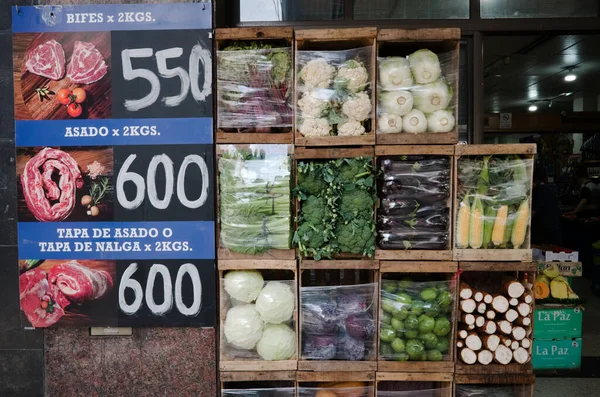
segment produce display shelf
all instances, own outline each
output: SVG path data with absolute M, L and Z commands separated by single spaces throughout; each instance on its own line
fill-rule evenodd
M 360 285 L 368 283 L 377 283 L 378 279 L 379 260 L 331 260 L 323 261 L 299 260 L 299 281 L 300 289 L 307 284 L 306 280 L 316 281 L 317 285 L 335 288 L 332 279 L 338 279 L 340 285 L 353 285 L 345 283 L 349 280 L 353 280 L 355 285 Z M 377 371 L 377 336 L 375 332 L 372 339 L 372 350 L 365 360 L 360 361 L 303 359 L 302 355 L 303 339 L 303 318 L 302 293 L 300 293 L 299 314 L 299 348 L 298 371 L 313 371 L 317 373 L 329 371 L 337 372 L 356 371 Z M 377 309 L 378 299 L 373 296 L 373 305 L 370 309 L 375 323 L 377 323 Z M 376 287 L 374 293 L 379 293 Z
M 537 149 L 536 144 L 505 144 L 469 145 L 459 144 L 455 146 L 454 167 L 454 223 L 457 224 L 457 217 L 456 213 L 460 207 L 458 192 L 459 185 L 458 182 L 459 177 L 458 166 L 459 161 L 462 156 L 512 155 L 519 155 L 523 158 L 533 161 Z M 457 248 L 455 243 L 457 238 L 455 233 L 453 234 L 454 238 L 453 249 L 453 260 L 458 261 L 513 261 L 532 262 L 531 234 L 531 224 L 529 220 L 526 233 L 525 241 L 521 248 L 517 249 L 465 249 Z M 531 170 L 531 175 L 529 175 L 529 214 L 531 214 L 531 194 L 533 183 Z
M 220 215 L 221 211 L 218 162 L 225 151 L 226 144 L 222 145 L 216 145 L 216 152 L 217 164 L 216 175 L 217 212 L 216 216 L 217 220 L 216 226 L 217 252 L 217 258 L 223 260 L 250 260 L 254 259 L 271 260 L 292 260 L 296 259 L 296 253 L 294 248 L 284 249 L 272 249 L 260 254 L 248 254 L 235 252 L 223 246 L 221 242 L 221 228 Z M 250 143 L 231 144 L 237 149 L 249 149 L 252 144 Z M 290 199 L 292 196 L 294 169 L 292 165 L 290 180 Z M 289 147 L 291 159 L 293 163 L 293 145 L 285 145 Z M 290 215 L 294 215 L 294 200 L 292 200 L 292 205 L 290 209 Z M 293 229 L 289 232 L 293 234 Z M 260 141 L 256 144 L 262 144 Z M 273 142 L 267 142 L 268 145 Z
M 519 281 L 525 288 L 525 293 L 517 299 L 519 304 L 524 302 L 529 305 L 529 313 L 526 317 L 530 320 L 529 325 L 520 324 L 526 331 L 525 339 L 530 340 L 530 346 L 526 349 L 529 355 L 529 361 L 523 365 L 513 361 L 505 366 L 494 361 L 486 366 L 479 363 L 473 364 L 466 364 L 461 360 L 458 347 L 456 347 L 455 364 L 455 374 L 464 376 L 475 375 L 483 376 L 504 374 L 508 375 L 531 374 L 533 370 L 531 358 L 533 353 L 533 338 L 535 302 L 532 289 L 536 275 L 537 265 L 531 262 L 459 262 L 459 280 L 460 286 L 457 292 L 458 314 L 456 318 L 457 330 L 466 328 L 459 326 L 463 312 L 460 310 L 461 304 L 461 289 L 467 285 L 475 292 L 479 291 L 487 295 L 498 296 L 500 290 L 505 288 L 507 282 L 514 280 Z M 483 315 L 487 317 L 487 311 L 495 311 L 494 306 L 488 303 L 486 314 L 472 312 L 476 316 Z M 490 321 L 501 321 L 506 319 L 504 313 L 496 313 L 496 317 Z M 498 324 L 498 330 L 493 334 L 511 339 L 511 335 L 502 333 Z M 520 312 L 513 304 L 509 303 L 509 308 Z M 493 287 L 493 291 L 481 286 Z M 480 336 L 485 335 L 479 328 Z M 469 335 L 477 330 L 469 330 Z M 511 322 L 511 326 L 515 325 Z
M 392 392 L 382 392 L 379 390 L 384 383 L 389 382 L 398 382 L 423 386 L 423 383 L 430 383 L 433 389 L 439 389 L 435 395 L 437 397 L 453 397 L 453 383 L 454 377 L 452 372 L 435 373 L 397 372 L 380 372 L 376 372 L 376 396 L 382 396 L 387 397 L 395 394 Z M 420 395 L 419 390 L 413 390 L 409 386 L 407 391 L 398 392 L 398 395 L 412 397 L 416 397 Z M 428 392 L 427 395 L 434 395 Z
M 421 376 L 438 373 L 445 374 L 454 372 L 456 333 L 456 322 L 454 319 L 451 334 L 450 348 L 447 359 L 443 361 L 406 361 L 402 362 L 398 361 L 384 360 L 380 349 L 381 341 L 379 333 L 377 338 L 378 364 L 378 371 L 391 372 L 401 372 L 406 373 L 405 376 L 412 376 L 413 372 L 417 376 Z M 447 280 L 455 280 L 458 269 L 458 263 L 445 261 L 434 262 L 388 261 L 380 261 L 380 274 L 379 284 L 381 288 L 385 273 L 404 273 L 408 274 L 423 273 L 447 273 Z M 451 317 L 456 320 L 457 305 L 456 288 L 453 292 L 454 300 L 453 308 Z M 381 322 L 382 313 L 381 293 L 379 295 L 379 317 Z
M 483 375 L 475 373 L 467 374 L 456 374 L 454 377 L 454 395 L 458 397 L 459 395 L 460 385 L 472 385 L 476 387 L 480 390 L 488 386 L 496 387 L 501 386 L 508 386 L 512 388 L 513 397 L 533 397 L 535 380 L 535 375 L 532 373 L 504 373 L 500 372 L 496 374 L 487 374 Z
M 376 375 L 375 371 L 367 370 L 356 370 L 340 371 L 333 369 L 322 369 L 324 370 L 306 371 L 299 371 L 296 373 L 298 394 L 300 396 L 312 395 L 314 394 L 304 394 L 302 391 L 303 388 L 311 388 L 313 392 L 316 387 L 323 391 L 327 390 L 336 391 L 336 384 L 350 382 L 354 383 L 359 382 L 364 383 L 367 391 L 367 397 L 375 397 L 375 389 Z M 353 390 L 346 388 L 340 388 L 339 391 L 343 393 L 339 395 L 348 396 L 365 396 L 360 389 L 352 395 Z
M 453 207 L 453 188 L 454 178 L 452 174 L 453 170 L 454 145 L 432 145 L 428 146 L 422 145 L 400 146 L 401 145 L 379 146 L 375 146 L 375 153 L 376 159 L 383 156 L 421 155 L 444 156 L 449 156 L 451 161 L 450 172 L 450 194 L 447 200 L 447 205 L 449 210 L 448 235 L 448 247 L 444 250 L 413 250 L 409 249 L 401 250 L 391 250 L 376 248 L 375 258 L 382 260 L 406 260 L 410 261 L 419 260 L 450 261 L 453 259 L 452 242 L 452 237 L 454 230 L 454 225 L 453 218 L 454 214 Z
M 373 146 L 363 146 L 351 148 L 345 147 L 314 148 L 300 147 L 296 147 L 294 153 L 294 170 L 297 170 L 298 162 L 305 160 L 326 160 L 361 157 L 371 157 L 375 162 L 375 150 Z M 342 253 L 335 256 L 333 260 L 343 260 L 358 259 L 371 260 L 372 258 L 358 254 L 346 253 Z M 301 206 L 299 198 L 295 198 L 294 202 L 295 218 L 295 229 L 298 229 L 298 218 Z M 296 248 L 295 253 L 297 258 L 302 259 L 304 258 Z M 297 173 L 295 171 L 294 180 L 294 186 L 298 186 Z M 378 203 L 374 203 L 374 220 L 376 216 L 376 212 L 375 208 Z M 320 260 L 326 262 L 331 260 L 325 258 Z M 307 257 L 306 259 L 312 259 Z
M 450 107 L 455 109 L 456 122 L 453 131 L 441 133 L 382 133 L 376 134 L 376 145 L 427 145 L 456 144 L 458 140 L 458 110 L 459 78 L 458 74 L 459 66 L 460 45 L 461 31 L 457 28 L 446 28 L 434 29 L 379 29 L 377 37 L 377 56 L 406 56 L 419 49 L 426 48 L 436 53 L 451 53 L 451 59 L 442 68 L 451 73 L 452 80 L 451 85 L 454 94 Z
M 358 28 L 320 29 L 295 29 L 295 57 L 298 58 L 298 51 L 337 51 L 365 47 L 371 47 L 370 63 L 371 67 L 369 71 L 370 76 L 371 98 L 372 107 L 371 114 L 371 126 L 370 131 L 366 131 L 364 135 L 354 136 L 335 136 L 305 137 L 298 130 L 299 124 L 295 123 L 295 146 L 341 146 L 374 145 L 375 141 L 376 122 L 375 99 L 376 75 L 376 45 L 377 29 L 373 27 Z M 294 91 L 294 108 L 296 113 L 300 93 L 298 87 L 297 78 L 295 78 Z M 296 77 L 299 71 L 295 70 Z
M 227 372 L 221 371 L 219 375 L 220 379 L 221 396 L 228 395 L 239 396 L 242 391 L 256 389 L 268 391 L 274 393 L 280 388 L 293 389 L 293 394 L 296 395 L 296 371 L 263 371 L 233 372 Z M 231 393 L 224 394 L 225 389 Z
M 215 39 L 217 50 L 223 49 L 230 43 L 234 41 L 258 41 L 286 43 L 290 49 L 293 63 L 293 28 L 287 27 L 245 27 L 243 28 L 224 28 L 216 29 L 215 34 Z M 247 143 L 280 144 L 293 144 L 294 140 L 294 117 L 292 117 L 292 127 L 272 128 L 280 131 L 276 132 L 256 132 L 256 129 L 251 127 L 247 128 L 229 129 L 218 128 L 218 122 L 217 120 L 216 144 Z M 219 105 L 217 100 L 217 114 L 219 114 Z M 293 90 L 294 85 L 290 85 L 290 90 Z M 217 96 L 219 87 L 216 84 Z M 292 79 L 295 78 L 292 71 Z
M 262 371 L 293 371 L 297 369 L 298 347 L 295 355 L 288 360 L 273 361 L 263 360 L 258 357 L 254 358 L 228 357 L 226 353 L 226 343 L 224 332 L 225 313 L 227 313 L 228 308 L 228 301 L 226 297 L 226 293 L 221 287 L 220 298 L 220 348 L 219 371 L 243 371 L 247 372 Z M 293 316 L 293 328 L 298 336 L 298 279 L 297 264 L 295 260 L 273 260 L 253 259 L 251 260 L 218 260 L 219 280 L 223 280 L 224 274 L 230 270 L 265 270 L 277 274 L 290 273 L 294 276 L 289 280 L 293 281 L 296 307 Z

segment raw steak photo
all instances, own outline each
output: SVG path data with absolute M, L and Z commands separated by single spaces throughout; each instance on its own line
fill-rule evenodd
M 79 303 L 84 301 L 102 298 L 113 285 L 113 280 L 109 273 L 105 271 L 92 269 L 81 265 L 77 261 L 73 260 L 54 266 L 50 271 L 48 277 L 50 282 L 56 285 L 59 289 L 70 301 Z
M 67 74 L 73 83 L 82 84 L 91 84 L 103 78 L 107 72 L 107 66 L 102 55 L 94 45 L 94 44 L 88 42 L 76 41 L 74 47 L 73 53 L 67 68 Z
M 47 273 L 40 269 L 34 269 L 24 273 L 19 277 L 20 291 L 20 306 L 32 326 L 37 327 L 47 327 L 54 324 L 65 314 L 64 310 L 70 303 L 56 285 L 48 283 Z
M 65 53 L 61 44 L 55 40 L 49 40 L 33 49 L 32 51 L 27 54 L 25 66 L 28 71 L 34 74 L 45 77 L 55 81 L 63 78 L 65 74 Z

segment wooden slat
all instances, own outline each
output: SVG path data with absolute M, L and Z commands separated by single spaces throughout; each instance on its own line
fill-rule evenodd
M 233 144 L 237 143 L 248 144 L 293 144 L 294 139 L 292 127 L 290 127 L 289 132 L 277 133 L 255 133 L 251 132 L 243 133 L 228 133 L 218 129 L 216 136 L 216 144 Z
M 379 269 L 379 260 L 324 260 L 320 261 L 310 260 L 300 260 L 300 269 L 366 269 L 375 270 Z
M 334 371 L 324 370 L 319 372 L 311 371 L 298 371 L 296 375 L 298 382 L 341 382 L 348 381 L 371 382 L 375 380 L 375 372 L 366 370 L 354 371 L 349 370 L 347 371 Z
M 283 38 L 291 41 L 293 37 L 293 29 L 289 27 L 248 27 L 246 28 L 224 28 L 216 29 L 215 36 L 216 40 L 244 40 L 267 39 L 279 39 Z
M 512 363 L 507 365 L 496 364 L 492 364 L 485 366 L 476 364 L 472 365 L 468 365 L 458 361 L 455 366 L 455 374 L 482 375 L 506 375 L 510 374 L 519 375 L 533 374 L 533 369 L 531 363 L 523 364 Z
M 537 264 L 533 262 L 464 262 L 460 261 L 459 264 L 459 269 L 466 271 L 497 271 L 501 272 L 512 271 L 516 271 L 533 272 L 537 271 Z
M 238 360 L 226 361 L 220 360 L 219 365 L 219 370 L 222 371 L 296 371 L 298 361 L 294 360 L 268 361 L 257 359 L 255 360 Z
M 377 35 L 377 41 L 431 41 L 454 40 L 460 40 L 461 36 L 461 30 L 458 28 L 452 28 L 430 29 L 421 28 L 417 29 L 380 29 Z
M 513 261 L 532 262 L 532 249 L 454 249 L 453 251 L 453 260 L 458 261 Z
M 445 373 L 450 377 L 454 371 L 454 361 L 428 362 L 429 361 L 418 362 L 401 362 L 378 360 L 378 371 L 387 371 L 399 373 L 403 373 L 404 376 L 416 375 L 418 377 L 428 374 L 433 375 L 440 372 Z M 397 379 L 400 380 L 410 380 L 408 379 Z
M 400 381 L 423 382 L 453 382 L 453 372 L 437 373 L 412 373 L 390 372 L 380 372 L 382 371 L 376 373 L 376 381 Z
M 246 371 L 228 372 L 224 371 L 220 372 L 220 382 L 240 382 L 263 381 L 296 381 L 296 371 L 261 371 L 257 370 L 255 371 Z
M 380 261 L 380 272 L 383 273 L 454 273 L 458 271 L 458 262 L 432 262 L 410 261 Z
M 217 257 L 226 260 L 243 260 L 247 259 L 254 260 L 292 260 L 296 258 L 295 250 L 293 249 L 284 250 L 272 249 L 264 253 L 255 255 L 237 253 L 230 250 L 226 248 L 219 248 Z
M 454 146 L 444 145 L 413 145 L 409 146 L 394 145 L 390 146 L 376 146 L 375 151 L 376 156 L 405 155 L 431 155 L 454 156 Z
M 222 260 L 218 259 L 218 270 L 232 270 L 255 269 L 267 269 L 296 270 L 296 260 L 270 260 L 254 259 L 232 260 Z
M 395 260 L 412 261 L 416 260 L 445 261 L 451 261 L 453 258 L 453 254 L 451 249 L 445 250 L 385 250 L 377 249 L 375 252 L 375 259 L 384 260 Z
M 377 145 L 413 145 L 442 144 L 447 144 L 452 145 L 458 143 L 458 127 L 455 127 L 455 131 L 444 133 L 420 133 L 416 134 L 410 133 L 376 133 L 376 141 Z
M 324 360 L 323 361 L 317 360 L 300 360 L 298 363 L 298 371 L 312 371 L 316 372 L 331 371 L 377 371 L 377 361 L 338 361 L 332 360 L 328 361 Z
M 376 141 L 374 131 L 370 133 L 358 136 L 341 136 L 319 137 L 309 137 L 307 138 L 298 132 L 296 133 L 295 142 L 297 146 L 340 146 L 342 145 L 347 146 L 370 145 L 374 145 Z
M 295 35 L 296 41 L 308 40 L 315 41 L 327 41 L 344 40 L 370 38 L 375 39 L 377 36 L 377 28 L 373 27 L 365 27 L 363 28 L 348 28 L 326 29 L 295 29 Z
M 374 157 L 374 147 L 345 148 L 310 148 L 296 147 L 294 157 L 297 159 L 336 159 L 341 158 L 364 157 Z
M 468 155 L 492 155 L 496 154 L 500 155 L 521 154 L 536 154 L 537 150 L 537 144 L 494 144 L 472 145 L 457 144 L 455 150 L 455 156 Z
M 488 374 L 484 375 L 478 374 L 455 374 L 454 380 L 456 384 L 479 384 L 500 385 L 513 384 L 517 385 L 521 384 L 524 385 L 535 384 L 535 375 L 532 373 L 510 374 L 498 373 L 496 374 Z

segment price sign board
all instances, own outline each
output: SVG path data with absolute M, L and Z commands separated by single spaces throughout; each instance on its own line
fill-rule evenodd
M 210 2 L 181 4 L 60 6 L 15 7 L 12 12 L 18 191 L 19 281 L 23 324 L 28 327 L 69 326 L 173 326 L 184 325 L 215 326 L 216 317 L 214 203 L 215 184 L 212 107 L 212 11 Z

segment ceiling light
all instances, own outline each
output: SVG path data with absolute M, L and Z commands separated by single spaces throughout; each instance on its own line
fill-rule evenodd
M 574 67 L 572 67 L 565 69 L 569 72 L 568 73 L 564 78 L 565 81 L 568 82 L 576 81 L 577 77 L 573 72 Z
M 537 111 L 538 107 L 534 104 L 530 105 L 528 109 L 530 112 L 534 112 Z
M 562 94 L 565 96 L 570 96 L 574 93 L 572 92 L 567 92 Z

